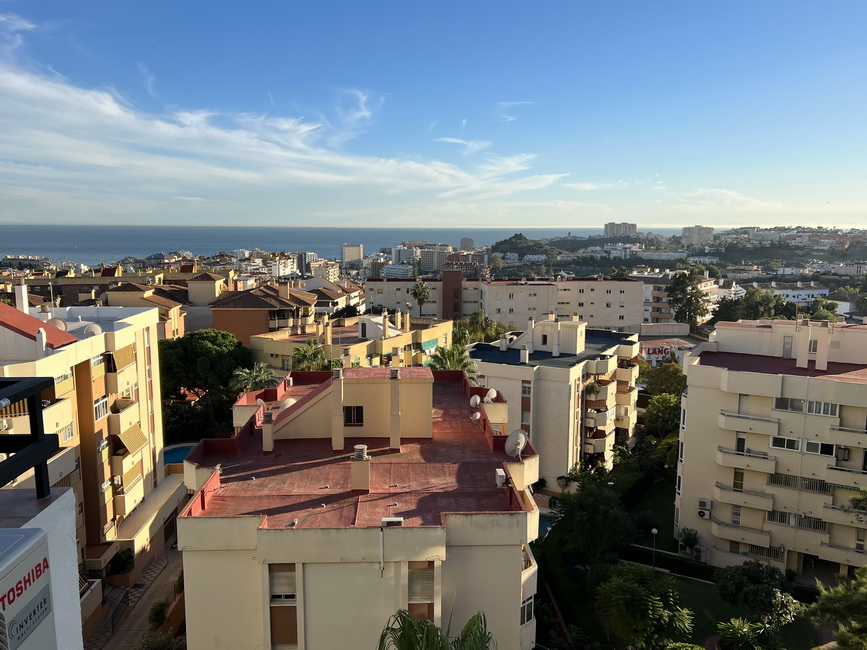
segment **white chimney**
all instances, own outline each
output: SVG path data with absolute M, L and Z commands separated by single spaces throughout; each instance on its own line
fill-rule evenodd
M 560 357 L 560 336 L 561 330 L 560 323 L 558 320 L 556 323 L 554 338 L 552 353 L 552 357 Z
M 351 471 L 350 482 L 350 490 L 370 492 L 370 458 L 367 454 L 367 446 L 362 444 L 354 445 L 354 453 L 350 458 L 350 467 Z
M 390 368 L 390 441 L 389 445 L 391 450 L 400 450 L 401 440 L 400 382 L 400 368 Z
M 520 351 L 520 364 L 529 364 L 529 358 L 530 352 L 527 345 L 522 345 Z
M 29 315 L 28 289 L 26 284 L 22 283 L 14 287 L 15 300 L 17 309 Z
M 500 338 L 499 343 L 499 347 L 500 351 L 506 351 L 508 347 L 508 341 L 505 335 Z

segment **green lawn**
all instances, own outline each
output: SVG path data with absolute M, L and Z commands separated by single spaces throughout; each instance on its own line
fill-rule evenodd
M 632 515 L 644 511 L 652 513 L 654 526 L 659 530 L 656 541 L 658 549 L 673 552 L 678 552 L 678 542 L 674 537 L 674 509 L 675 487 L 673 483 L 660 481 L 653 483 L 631 511 Z M 649 534 L 646 539 L 640 539 L 636 541 L 648 547 L 652 546 L 652 538 Z

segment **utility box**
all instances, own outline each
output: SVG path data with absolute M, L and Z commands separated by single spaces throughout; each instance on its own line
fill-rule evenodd
M 51 589 L 47 535 L 42 529 L 0 529 L 0 648 L 12 650 L 56 650 L 57 646 Z

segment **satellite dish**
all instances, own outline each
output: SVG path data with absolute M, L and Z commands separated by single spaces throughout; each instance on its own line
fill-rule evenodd
M 520 455 L 527 443 L 527 438 L 526 434 L 523 430 L 519 429 L 509 434 L 506 440 L 504 447 L 505 452 L 509 455 L 520 460 Z
M 485 403 L 492 403 L 497 394 L 496 390 L 492 388 L 487 392 L 485 397 L 484 400 Z
M 479 407 L 478 406 L 481 401 L 481 397 L 477 395 L 473 395 L 470 399 L 470 406 L 473 408 Z
M 95 323 L 91 323 L 85 327 L 84 332 L 85 336 L 88 337 L 96 336 L 102 333 L 102 329 L 99 325 Z
M 263 399 L 259 398 L 256 403 L 258 405 L 257 406 L 261 407 L 266 408 L 267 405 Z
M 471 418 L 473 422 L 477 422 L 481 419 L 481 414 L 477 411 L 472 414 Z
M 47 324 L 51 325 L 62 331 L 67 331 L 67 325 L 66 321 L 60 318 L 55 317 L 51 318 L 47 321 Z
M 278 411 L 281 412 L 287 409 L 298 401 L 294 398 L 288 398 L 282 401 Z

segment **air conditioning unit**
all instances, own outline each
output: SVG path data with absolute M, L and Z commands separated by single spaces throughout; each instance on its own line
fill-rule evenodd
M 497 487 L 501 487 L 505 486 L 506 482 L 506 475 L 503 469 L 499 468 L 495 470 L 495 479 Z
M 404 517 L 385 517 L 381 519 L 381 527 L 399 527 L 403 525 Z
M 697 512 L 697 516 L 701 519 L 705 519 L 709 520 L 711 517 L 711 510 L 699 509 Z
M 693 550 L 693 556 L 694 560 L 699 562 L 706 563 L 707 561 L 707 547 L 695 547 Z
M 699 503 L 698 507 L 702 510 L 712 510 L 713 504 L 712 499 L 708 498 L 699 498 Z
M 0 431 L 4 431 L 9 429 L 10 427 L 9 423 L 7 419 L 0 419 Z

